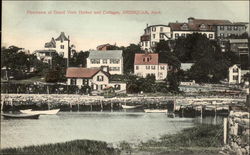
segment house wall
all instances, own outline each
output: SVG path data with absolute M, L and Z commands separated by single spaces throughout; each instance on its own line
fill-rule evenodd
M 106 59 L 107 61 L 107 63 L 104 63 L 103 60 L 105 59 L 100 59 L 99 58 L 100 62 L 99 64 L 95 64 L 91 63 L 91 59 L 87 58 L 87 68 L 91 68 L 95 67 L 100 68 L 102 66 L 108 66 L 109 68 L 109 73 L 112 74 L 123 74 L 123 59 L 119 59 L 119 63 L 117 64 L 112 64 L 110 63 L 110 59 Z M 119 70 L 114 70 L 113 71 L 114 67 L 119 68 Z
M 215 32 L 209 31 L 172 31 L 172 38 L 174 39 L 178 39 L 178 37 L 185 36 L 188 34 L 197 33 L 206 34 L 207 36 L 207 38 L 211 39 L 215 39 Z M 211 35 L 213 36 L 209 38 L 209 35 Z M 176 34 L 180 35 L 177 37 Z
M 58 54 L 63 56 L 63 58 L 68 58 L 68 49 L 69 51 L 68 45 L 68 41 L 62 41 L 64 42 L 58 41 L 56 41 L 56 50 L 58 53 Z M 64 47 L 62 50 L 61 45 L 65 46 Z
M 134 65 L 134 74 L 141 77 L 145 78 L 148 74 L 154 74 L 157 81 L 158 80 L 162 80 L 166 78 L 167 76 L 168 65 L 166 64 L 164 65 Z M 160 66 L 164 66 L 164 67 L 163 71 L 160 67 Z M 139 67 L 138 69 L 136 68 Z M 156 69 L 153 69 L 154 68 Z
M 160 26 L 154 26 L 146 28 L 146 30 L 144 34 L 150 35 L 149 36 L 149 40 L 147 41 L 141 41 L 140 44 L 142 49 L 144 50 L 148 50 L 149 52 L 153 50 L 151 49 L 157 45 L 155 44 L 161 41 L 159 40 L 169 40 L 170 37 L 171 39 L 171 32 L 170 27 L 162 25 L 158 25 Z M 166 34 L 161 37 L 161 33 L 164 34 Z M 167 36 L 169 37 L 166 37 Z
M 242 25 L 223 25 L 219 26 L 216 26 L 216 33 L 217 31 L 216 36 L 219 38 L 224 38 L 230 36 L 232 34 L 236 35 L 240 35 L 246 32 L 246 27 Z M 221 26 L 225 29 L 223 30 L 222 28 L 221 30 Z M 229 28 L 230 26 L 231 28 L 231 29 Z
M 229 83 L 232 84 L 236 84 L 241 82 L 241 69 L 235 65 L 229 68 Z M 235 69 L 239 69 L 238 70 L 237 72 L 232 71 Z M 234 79 L 234 76 L 238 76 L 238 78 L 236 79 Z

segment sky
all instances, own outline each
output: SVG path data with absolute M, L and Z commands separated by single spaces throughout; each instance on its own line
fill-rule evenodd
M 52 37 L 57 38 L 63 31 L 67 36 L 70 35 L 71 43 L 75 45 L 77 51 L 83 50 L 96 49 L 96 46 L 107 43 L 114 44 L 121 46 L 127 46 L 132 43 L 139 44 L 140 36 L 142 35 L 147 24 L 167 24 L 170 22 L 187 22 L 187 17 L 192 17 L 201 19 L 226 19 L 235 22 L 249 22 L 249 1 L 119 1 L 83 1 L 58 1 L 2 1 L 2 46 L 8 46 L 13 45 L 24 48 L 32 52 L 39 49 L 44 49 L 44 43 L 50 41 Z M 125 10 L 134 11 L 139 11 L 141 14 L 122 14 Z M 79 14 L 79 11 L 92 11 L 92 14 Z M 120 14 L 106 14 L 109 12 L 120 12 Z M 59 11 L 61 12 L 65 11 L 65 14 L 54 14 Z M 95 10 L 101 12 L 101 14 L 94 14 Z M 47 14 L 39 14 L 33 12 L 44 12 Z M 78 13 L 76 14 L 69 14 L 68 11 Z M 155 14 L 150 13 L 154 10 Z M 48 13 L 52 10 L 52 14 Z M 149 14 L 145 14 L 146 10 Z

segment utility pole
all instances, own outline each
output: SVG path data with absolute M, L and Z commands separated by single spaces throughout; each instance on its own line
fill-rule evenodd
M 71 49 L 70 46 L 70 37 L 68 35 L 68 52 L 67 65 L 67 69 L 69 66 L 69 62 Z

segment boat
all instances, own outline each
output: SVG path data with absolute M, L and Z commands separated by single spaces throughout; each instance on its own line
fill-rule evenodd
M 149 113 L 166 113 L 169 111 L 166 109 L 144 109 L 144 112 Z
M 2 114 L 3 117 L 7 119 L 38 119 L 40 115 L 38 114 Z
M 125 109 L 133 109 L 138 108 L 144 106 L 142 105 L 130 106 L 126 105 L 122 105 L 122 108 Z
M 33 114 L 48 115 L 53 115 L 57 114 L 60 110 L 60 109 L 46 110 L 42 110 L 38 111 L 30 109 L 25 109 L 27 110 L 20 110 L 21 113 L 28 114 Z

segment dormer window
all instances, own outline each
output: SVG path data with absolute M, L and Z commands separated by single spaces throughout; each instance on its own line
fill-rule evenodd
M 201 24 L 200 27 L 201 31 L 202 30 L 206 29 L 206 25 L 205 24 Z
M 183 30 L 188 30 L 188 25 L 186 23 L 182 25 L 181 28 Z

